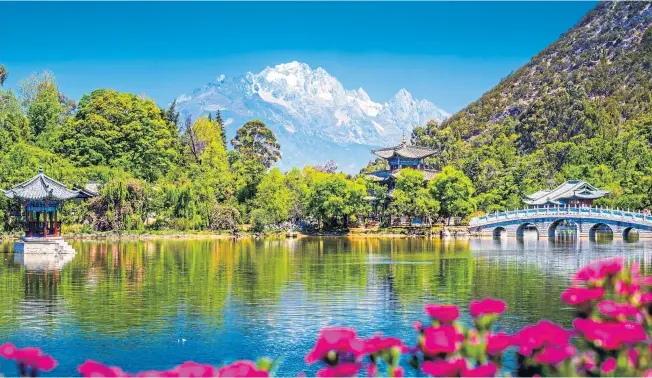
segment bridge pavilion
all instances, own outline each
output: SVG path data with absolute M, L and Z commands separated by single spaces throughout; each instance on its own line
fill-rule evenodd
M 594 200 L 601 198 L 609 194 L 609 191 L 600 189 L 583 180 L 570 180 L 565 182 L 553 189 L 549 190 L 542 190 L 526 196 L 523 201 L 529 208 L 562 207 L 568 206 L 577 207 L 592 207 Z

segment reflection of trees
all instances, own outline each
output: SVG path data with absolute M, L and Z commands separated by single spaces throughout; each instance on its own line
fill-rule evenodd
M 497 297 L 507 300 L 514 321 L 534 321 L 545 318 L 566 322 L 570 310 L 560 313 L 559 294 L 567 284 L 566 264 L 574 268 L 587 254 L 594 258 L 601 257 L 593 246 L 578 251 L 554 244 L 546 244 L 545 249 L 537 244 L 480 244 L 466 240 L 347 238 L 302 238 L 293 240 L 279 239 L 251 240 L 206 240 L 126 242 L 76 242 L 73 247 L 79 252 L 61 271 L 33 272 L 12 263 L 10 254 L 0 266 L 0 327 L 11 327 L 29 306 L 40 316 L 72 316 L 79 319 L 79 326 L 93 333 L 139 333 L 156 332 L 175 325 L 165 319 L 176 319 L 181 312 L 209 324 L 221 324 L 223 312 L 230 299 L 237 305 L 264 308 L 268 318 L 276 316 L 270 309 L 283 305 L 283 292 L 301 293 L 314 308 L 326 308 L 334 301 L 364 301 L 371 304 L 386 302 L 389 307 L 413 311 L 428 302 L 467 304 L 472 298 Z M 237 311 L 239 317 L 258 317 L 261 311 Z M 649 256 L 641 265 L 649 265 Z

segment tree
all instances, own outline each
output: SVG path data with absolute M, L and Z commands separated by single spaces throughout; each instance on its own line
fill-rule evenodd
M 178 127 L 179 117 L 179 113 L 176 109 L 176 99 L 174 99 L 165 112 L 165 118 L 170 124 L 174 125 L 175 128 Z
M 205 117 L 201 117 L 196 120 L 191 128 L 191 132 L 195 136 L 196 150 L 198 157 L 200 177 L 204 184 L 210 186 L 214 191 L 215 198 L 219 201 L 223 201 L 231 197 L 234 191 L 232 179 L 232 174 L 229 165 L 227 152 L 221 141 L 221 130 L 219 126 L 215 121 L 211 121 Z
M 275 136 L 271 130 L 267 128 L 263 122 L 258 120 L 246 122 L 237 132 L 236 136 L 231 142 L 236 151 L 259 162 L 267 168 L 268 168 L 281 158 L 280 147 L 276 140 Z
M 8 75 L 8 73 L 4 65 L 0 65 L 0 87 L 3 86 L 4 83 Z
M 226 148 L 227 143 L 226 138 L 226 133 L 225 122 L 223 118 L 220 110 L 218 109 L 216 113 L 215 120 L 221 127 L 222 131 L 223 144 L 224 144 Z
M 57 150 L 81 166 L 107 165 L 114 167 L 121 167 L 138 177 L 153 181 L 159 177 L 179 160 L 178 134 L 175 127 L 162 118 L 162 112 L 153 101 L 128 93 L 119 93 L 113 90 L 99 89 L 81 98 L 76 115 L 63 126 L 60 136 L 60 143 Z
M 287 186 L 283 175 L 278 168 L 272 168 L 269 172 L 261 181 L 258 186 L 256 196 L 254 202 L 256 209 L 261 209 L 267 212 L 271 217 L 274 223 L 280 223 L 289 220 L 290 211 L 294 205 L 292 203 L 293 197 L 289 187 Z
M 463 172 L 458 170 L 451 166 L 447 166 L 430 181 L 428 188 L 432 197 L 439 202 L 441 207 L 440 214 L 445 217 L 449 218 L 450 225 L 450 218 L 457 216 L 463 217 L 473 212 L 475 205 L 473 198 L 474 188 L 471 181 Z
M 398 216 L 419 217 L 425 217 L 429 218 L 435 215 L 439 209 L 439 204 L 429 193 L 426 189 L 424 183 L 424 176 L 422 172 L 414 169 L 406 168 L 401 170 L 400 174 L 397 179 L 395 188 L 392 194 L 392 200 L 390 204 L 390 210 L 393 214 Z
M 0 151 L 5 151 L 10 148 L 16 143 L 22 142 L 26 142 L 32 138 L 33 133 L 31 129 L 27 118 L 23 114 L 18 100 L 12 91 L 6 91 L 0 90 L 0 139 L 4 142 L 0 144 Z
M 59 93 L 54 76 L 51 72 L 46 71 L 40 75 L 34 74 L 20 82 L 19 89 L 21 104 L 26 114 L 35 138 L 46 131 L 50 134 L 54 133 L 56 129 L 64 120 L 68 104 L 65 104 L 68 100 Z M 48 143 L 42 147 L 51 148 L 52 146 Z
M 311 177 L 307 197 L 307 207 L 309 214 L 317 220 L 320 227 L 334 228 L 346 225 L 350 219 L 349 218 L 369 210 L 369 204 L 364 198 L 367 194 L 365 182 L 362 178 L 355 181 L 347 180 L 343 174 L 329 174 L 315 171 L 311 169 L 308 173 Z

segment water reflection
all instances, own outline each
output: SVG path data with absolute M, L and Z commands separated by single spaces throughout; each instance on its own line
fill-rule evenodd
M 64 266 L 72 261 L 76 253 L 67 253 L 63 254 L 59 253 L 55 254 L 36 254 L 14 253 L 13 263 L 24 266 L 26 271 L 35 272 L 43 272 L 61 270 Z
M 640 262 L 644 271 L 650 271 L 650 241 L 598 243 L 582 239 L 572 243 L 533 237 L 526 234 L 523 238 L 451 239 L 306 238 L 295 239 L 116 242 L 74 242 L 73 247 L 79 252 L 68 262 L 53 262 L 56 269 L 26 262 L 4 245 L 4 263 L 0 264 L 0 339 L 44 346 L 62 361 L 58 375 L 75 374 L 75 366 L 86 358 L 94 358 L 134 370 L 149 368 L 162 369 L 189 359 L 217 363 L 238 358 L 253 358 L 263 355 L 286 357 L 279 374 L 292 376 L 303 370 L 302 356 L 311 346 L 318 329 L 326 325 L 347 325 L 357 328 L 364 336 L 378 331 L 412 340 L 412 320 L 423 319 L 422 305 L 429 302 L 455 303 L 465 308 L 472 298 L 501 297 L 510 305 L 502 326 L 513 331 L 527 323 L 547 318 L 569 325 L 572 311 L 560 303 L 559 296 L 575 269 L 595 259 L 619 254 Z

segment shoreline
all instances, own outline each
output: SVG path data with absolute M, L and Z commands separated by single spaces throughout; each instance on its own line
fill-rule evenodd
M 61 235 L 65 240 L 84 241 L 99 241 L 162 240 L 221 240 L 255 239 L 278 238 L 295 239 L 309 237 L 341 237 L 364 238 L 440 238 L 441 227 L 434 227 L 430 230 L 424 229 L 417 232 L 411 232 L 407 229 L 400 228 L 392 229 L 351 229 L 345 232 L 325 232 L 317 233 L 283 232 L 260 234 L 253 233 L 246 231 L 236 235 L 226 232 L 192 232 L 148 233 L 102 233 L 80 234 L 65 234 Z M 447 228 L 452 231 L 461 233 L 449 236 L 453 238 L 470 238 L 477 237 L 468 233 L 468 228 L 461 226 Z M 18 240 L 23 236 L 18 234 L 0 235 L 0 240 L 5 241 Z

